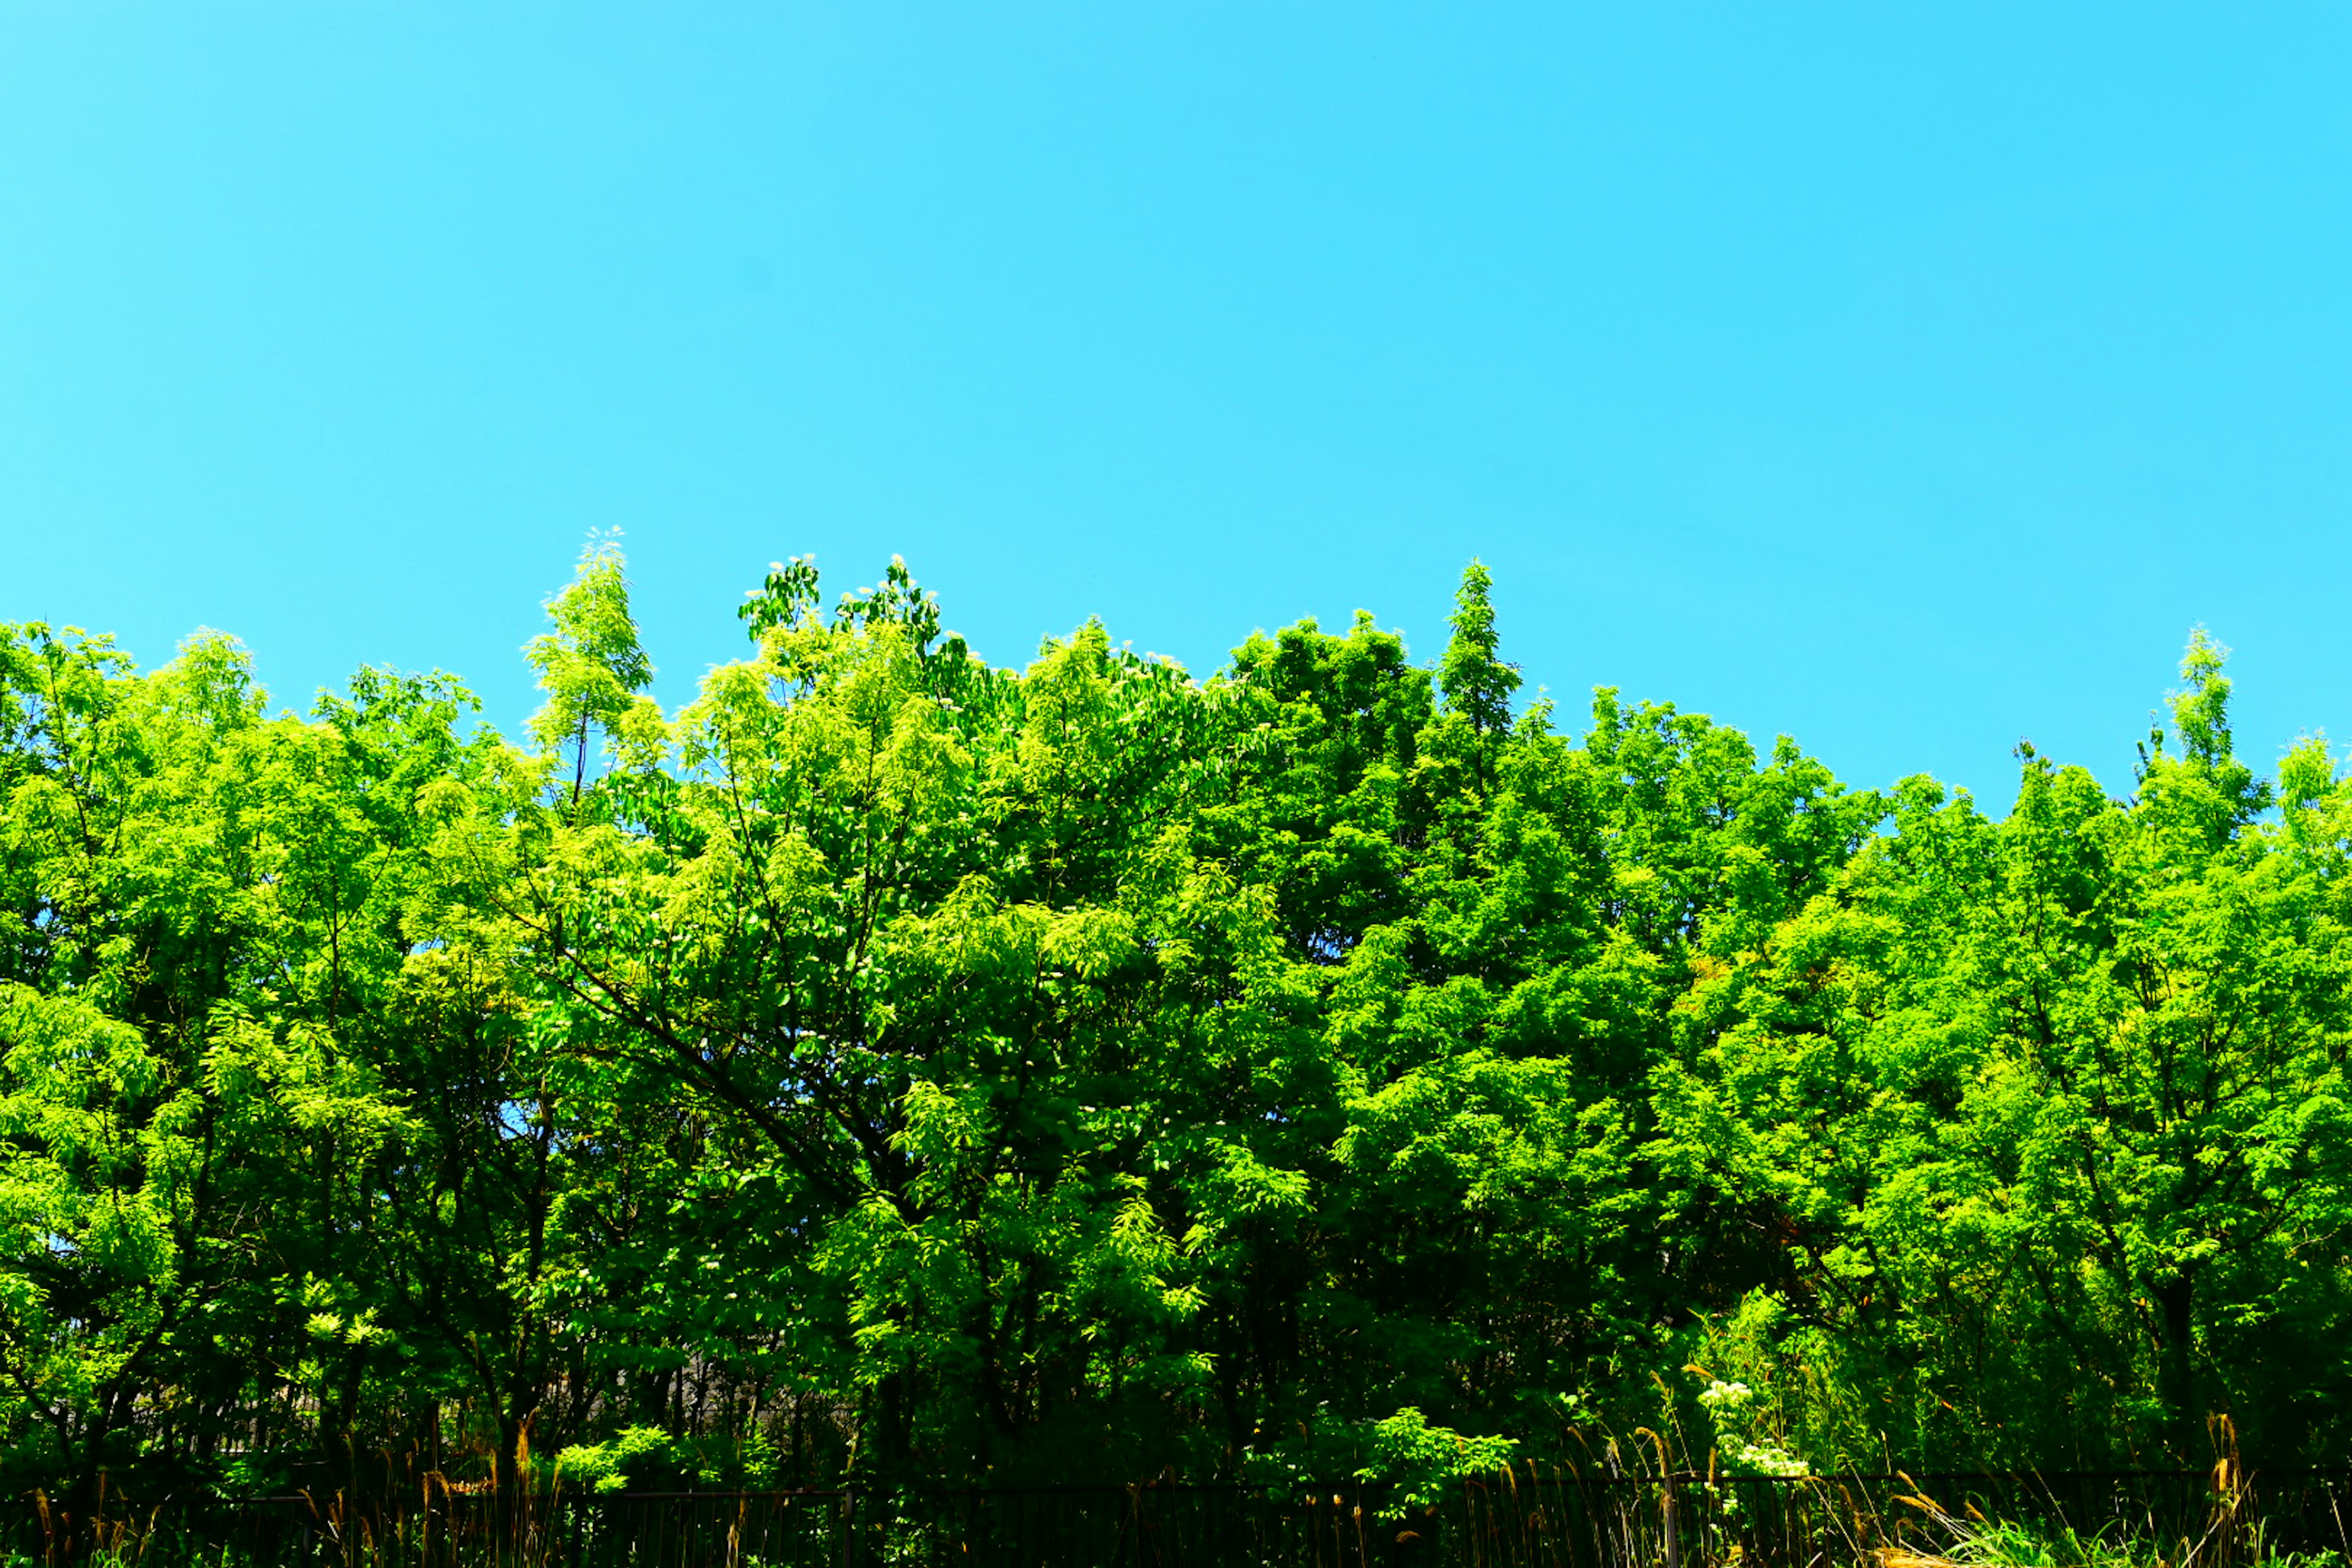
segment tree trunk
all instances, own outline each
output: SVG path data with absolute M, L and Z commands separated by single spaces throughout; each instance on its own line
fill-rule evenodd
M 2154 1291 L 2159 1313 L 2159 1363 L 2160 1392 L 2170 1428 L 2168 1438 L 2177 1458 L 2182 1465 L 2194 1466 L 2200 1461 L 2195 1439 L 2201 1414 L 2195 1390 L 2193 1329 L 2194 1278 L 2185 1269 Z

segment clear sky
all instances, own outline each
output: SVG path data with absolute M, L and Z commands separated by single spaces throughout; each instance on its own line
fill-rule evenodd
M 1454 581 L 1474 552 L 1495 568 L 1507 653 L 1575 713 L 1598 682 L 1799 740 L 1859 784 L 1930 771 L 2006 808 L 2020 736 L 2117 787 L 2194 622 L 2237 648 L 2241 746 L 2265 764 L 2301 730 L 2351 736 L 2352 7 L 2287 5 L 1070 4 L 143 3 L 0 0 L 0 614 L 110 628 L 150 661 L 199 624 L 239 634 L 278 697 L 296 706 L 363 661 L 456 669 L 511 724 L 531 706 L 520 648 L 591 528 L 622 528 L 665 700 L 742 647 L 731 607 L 776 557 L 813 551 L 837 588 L 902 552 L 982 652 L 1012 663 L 1087 616 L 1205 674 L 1250 629 L 1370 608 L 1433 658 Z

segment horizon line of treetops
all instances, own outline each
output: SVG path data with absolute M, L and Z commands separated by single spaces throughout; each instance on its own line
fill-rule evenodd
M 101 637 L 26 622 L 0 632 L 0 1485 L 239 1489 L 385 1447 L 511 1484 L 738 1484 L 1370 1475 L 1416 1484 L 1514 1457 L 1631 1463 L 1637 1432 L 1727 1471 L 2198 1465 L 2221 1430 L 2268 1465 L 2352 1458 L 2351 787 L 2315 738 L 2262 779 L 2233 752 L 2222 651 L 2200 631 L 2126 798 L 2021 745 L 2017 805 L 1998 821 L 1926 777 L 1851 791 L 1800 749 L 1601 689 L 1579 734 L 1503 660 L 1485 568 L 1465 574 L 1444 656 L 1423 667 L 1370 620 L 1254 635 L 1206 681 L 1118 647 L 1091 621 L 1017 671 L 976 660 L 901 564 L 826 609 L 809 560 L 779 564 L 740 609 L 750 647 L 674 712 L 655 704 L 617 547 L 593 542 L 527 651 L 546 701 L 510 742 L 453 678 L 365 668 L 306 716 L 268 712 L 241 647 L 210 633 L 144 672 Z

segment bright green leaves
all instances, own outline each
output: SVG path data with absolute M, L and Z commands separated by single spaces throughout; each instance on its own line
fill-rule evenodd
M 53 1308 L 147 1325 L 156 1292 L 169 1290 L 182 1264 L 172 1219 L 190 1196 L 189 1107 L 170 1093 L 165 1069 L 137 1033 L 70 999 L 47 999 L 16 987 L 0 995 L 0 1127 L 13 1147 L 0 1165 L 0 1237 L 5 1237 L 6 1265 L 33 1289 L 25 1304 L 31 1316 L 0 1324 L 0 1336 L 28 1359 L 54 1336 Z M 96 1354 L 111 1361 L 126 1349 L 120 1334 Z
M 276 1027 L 226 1008 L 201 1066 L 211 1113 L 236 1130 L 251 1144 L 277 1147 L 335 1142 L 346 1157 L 364 1163 L 387 1147 L 412 1140 L 419 1131 L 414 1118 L 389 1096 L 379 1069 L 340 1048 L 326 1029 L 310 1022 L 290 1022 Z
M 1792 1297 L 1828 1326 L 1811 1375 L 1872 1388 L 1905 1426 L 1827 1419 L 1831 1394 L 1813 1408 L 1814 1442 L 1856 1462 L 1876 1444 L 2003 1464 L 2193 1458 L 2205 1411 L 2230 1409 L 2247 1438 L 2300 1453 L 2319 1418 L 2316 1388 L 2340 1386 L 2348 1370 L 2323 1345 L 2352 1308 L 2340 1270 L 2303 1264 L 2347 1222 L 2341 1054 L 2352 975 L 2328 850 L 2313 835 L 2336 789 L 2322 750 L 2292 759 L 2284 830 L 2253 826 L 2246 815 L 2263 792 L 2230 756 L 2218 651 L 2193 643 L 2176 713 L 2186 755 L 2151 759 L 2137 803 L 2112 803 L 2086 773 L 2028 756 L 2016 810 L 1998 824 L 1915 780 L 1897 793 L 1896 833 L 1857 860 L 1832 893 L 1773 931 L 1759 962 L 1707 987 L 1712 1037 L 1659 1101 L 1668 1139 L 1696 1188 L 1784 1215 Z
M 785 563 L 774 563 L 761 588 L 746 593 L 746 603 L 737 607 L 737 616 L 747 623 L 748 635 L 756 642 L 771 628 L 793 625 L 819 600 L 819 579 L 813 556 L 801 556 Z
M 1522 682 L 1516 667 L 1498 660 L 1499 639 L 1491 598 L 1492 574 L 1475 560 L 1465 572 L 1451 623 L 1453 634 L 1438 668 L 1438 684 L 1449 712 L 1460 714 L 1480 734 L 1506 731 L 1510 728 L 1509 700 Z
M 658 1458 L 670 1445 L 670 1435 L 659 1427 L 648 1426 L 628 1426 L 604 1443 L 577 1444 L 564 1447 L 558 1453 L 554 1478 L 559 1486 L 565 1482 L 604 1494 L 624 1492 L 632 1483 L 629 1468 L 641 1468 L 644 1461 Z
M 1202 1309 L 1180 1185 L 1216 1163 L 1189 1069 L 1246 1085 L 1244 1060 L 1274 1054 L 1284 1030 L 1253 998 L 1282 990 L 1263 897 L 1192 853 L 1187 814 L 1228 784 L 1231 694 L 1204 692 L 1171 667 L 1116 650 L 1097 625 L 1046 647 L 1026 673 L 990 672 L 937 637 L 937 611 L 896 563 L 877 590 L 849 596 L 829 622 L 816 616 L 813 572 L 782 570 L 753 608 L 758 657 L 715 671 L 676 725 L 685 768 L 632 823 L 553 828 L 516 892 L 523 939 L 555 962 L 539 972 L 540 1033 L 573 1101 L 656 1102 L 713 1129 L 689 1180 L 706 1180 L 713 1160 L 759 1170 L 779 1202 L 712 1249 L 722 1276 L 789 1258 L 810 1291 L 796 1345 L 869 1404 L 871 1461 L 886 1473 L 978 1464 L 1101 1398 L 1156 1420 L 1209 1363 L 1177 1338 Z M 646 1279 L 649 1318 L 696 1322 L 703 1279 Z M 750 1365 L 741 1345 L 704 1339 L 702 1353 Z
M 2166 752 L 2161 731 L 2152 736 L 2153 747 L 2143 747 L 2140 772 L 2141 805 L 2177 825 L 2177 828 L 2218 843 L 2272 805 L 2272 787 L 2234 754 L 2228 704 L 2232 684 L 2223 673 L 2227 654 L 2200 626 L 2193 634 L 2180 668 L 2183 688 L 2172 694 L 2168 704 L 2181 752 L 2177 758 Z
M 640 644 L 629 606 L 624 564 L 617 542 L 590 543 L 578 565 L 573 581 L 546 602 L 551 630 L 533 639 L 524 650 L 548 699 L 530 722 L 530 733 L 543 752 L 553 752 L 566 746 L 576 748 L 574 795 L 585 781 L 590 728 L 594 725 L 642 752 L 658 738 L 634 695 L 652 681 L 653 668 Z
M 1202 826 L 1252 880 L 1275 890 L 1290 943 L 1324 963 L 1339 961 L 1370 926 L 1393 918 L 1402 901 L 1403 836 L 1419 830 L 1424 816 L 1407 784 L 1433 710 L 1431 672 L 1410 663 L 1401 637 L 1377 630 L 1370 616 L 1360 614 L 1345 638 L 1324 635 L 1309 621 L 1236 648 L 1229 684 L 1245 728 L 1234 739 L 1245 785 L 1201 811 Z
M 1467 1436 L 1445 1427 L 1431 1426 L 1419 1407 L 1407 1406 L 1369 1426 L 1368 1460 L 1356 1473 L 1360 1479 L 1383 1483 L 1391 1489 L 1383 1504 L 1382 1518 L 1392 1521 L 1406 1517 L 1409 1510 L 1433 1510 L 1452 1500 L 1455 1484 L 1470 1477 L 1488 1477 L 1510 1466 L 1518 1441 L 1507 1437 Z
M 362 1380 L 392 1373 L 398 1354 L 376 1258 L 385 1170 L 415 1152 L 421 1132 L 398 1084 L 401 973 L 414 948 L 442 945 L 441 918 L 464 897 L 430 846 L 499 795 L 491 746 L 458 740 L 451 727 L 471 700 L 446 679 L 364 670 L 315 724 L 265 716 L 242 649 L 216 635 L 193 637 L 172 664 L 142 677 L 100 644 L 28 626 L 5 634 L 5 704 L 16 723 L 0 754 L 0 872 L 15 911 L 0 988 L 0 1122 L 8 1131 L 0 1364 L 15 1394 L 7 1429 L 51 1485 L 89 1484 L 99 1466 L 123 1464 L 139 1447 L 214 1442 L 225 1411 L 250 1436 L 286 1378 L 313 1392 L 321 1428 L 355 1415 Z M 352 1301 L 310 1300 L 304 1279 L 368 1280 Z
M 2169 703 L 2175 728 L 2182 742 L 2186 761 L 2208 769 L 2226 766 L 2235 761 L 2226 705 L 2232 684 L 2222 673 L 2228 652 L 2214 642 L 2201 626 L 2194 631 L 2180 670 L 2186 689 L 2174 694 Z

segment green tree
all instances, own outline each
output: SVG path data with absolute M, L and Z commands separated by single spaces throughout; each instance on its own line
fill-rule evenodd
M 2231 752 L 2220 655 L 2201 635 L 2191 646 L 2172 709 L 2179 754 L 2157 736 L 2132 801 L 2110 801 L 2085 773 L 2027 755 L 2016 809 L 1996 824 L 1921 779 L 1900 791 L 1895 836 L 1880 842 L 1738 973 L 1718 975 L 1694 999 L 1709 1037 L 1663 1100 L 1691 1178 L 1776 1217 L 1788 1240 L 1803 1352 L 1825 1384 L 1874 1390 L 1866 1422 L 1816 1420 L 1815 1450 L 1930 1452 L 1954 1461 L 2075 1466 L 2200 1461 L 2207 1413 L 2228 1413 L 2256 1450 L 2305 1459 L 2340 1444 L 2347 1157 L 2345 934 L 2326 846 L 2339 789 L 2309 752 L 2285 823 L 2261 821 L 2268 792 Z

